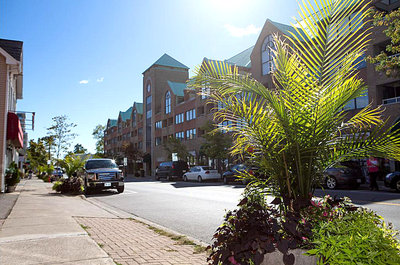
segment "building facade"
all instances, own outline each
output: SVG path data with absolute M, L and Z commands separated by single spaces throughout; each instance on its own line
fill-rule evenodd
M 22 150 L 24 145 L 23 140 L 23 133 L 20 121 L 17 114 L 17 100 L 22 99 L 23 93 L 22 81 L 23 65 L 22 49 L 23 43 L 19 41 L 0 39 L 0 191 L 5 193 L 5 172 L 12 160 L 18 164 L 19 160 L 19 151 Z
M 142 129 L 143 136 L 142 140 L 132 138 L 132 133 L 130 140 L 136 143 L 147 156 L 145 163 L 146 174 L 153 174 L 154 170 L 161 162 L 168 161 L 168 155 L 165 151 L 162 144 L 170 137 L 180 139 L 194 159 L 190 163 L 197 163 L 199 158 L 199 151 L 203 141 L 201 127 L 209 120 L 213 119 L 213 105 L 207 104 L 207 98 L 187 89 L 186 83 L 189 78 L 188 67 L 168 55 L 164 54 L 153 64 L 143 72 L 143 98 Z M 389 125 L 400 124 L 400 78 L 394 78 L 388 77 L 383 73 L 376 72 L 373 65 L 365 62 L 365 57 L 369 55 L 374 56 L 380 53 L 390 41 L 383 32 L 383 28 L 373 28 L 371 44 L 366 53 L 357 63 L 358 74 L 366 83 L 368 90 L 366 94 L 348 103 L 345 107 L 350 117 L 370 103 L 375 107 L 382 105 L 385 109 L 383 117 L 389 119 Z M 273 65 L 273 56 L 271 50 L 273 46 L 273 34 L 284 36 L 294 31 L 293 27 L 267 19 L 261 31 L 255 44 L 251 47 L 224 61 L 239 68 L 239 72 L 249 74 L 269 89 L 273 89 L 274 85 L 272 77 Z M 121 132 L 113 131 L 114 126 L 119 125 L 113 120 L 109 120 L 106 132 L 107 141 L 105 143 L 107 149 L 117 148 Z M 379 10 L 389 11 L 400 7 L 400 0 L 382 0 L 371 3 Z M 400 170 L 398 163 L 390 162 L 390 170 Z M 205 58 L 202 63 L 212 64 L 219 61 Z

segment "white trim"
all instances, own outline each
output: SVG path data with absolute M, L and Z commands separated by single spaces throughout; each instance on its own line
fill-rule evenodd
M 9 54 L 3 49 L 0 46 L 0 55 L 1 53 L 4 57 L 5 55 L 6 60 L 6 64 L 13 65 L 17 65 L 21 62 L 18 61 Z

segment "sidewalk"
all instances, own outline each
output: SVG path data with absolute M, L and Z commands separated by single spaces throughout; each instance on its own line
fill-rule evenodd
M 52 184 L 45 183 L 41 180 L 32 179 L 23 181 L 18 185 L 15 195 L 20 194 L 11 212 L 0 228 L 0 264 L 14 265 L 27 264 L 100 264 L 152 264 L 180 264 L 206 264 L 206 253 L 196 254 L 196 248 L 186 242 L 180 242 L 170 236 L 163 235 L 163 231 L 128 217 L 127 213 L 117 213 L 89 202 L 81 196 L 66 196 L 55 193 L 51 190 Z M 1 210 L 6 208 L 0 205 Z

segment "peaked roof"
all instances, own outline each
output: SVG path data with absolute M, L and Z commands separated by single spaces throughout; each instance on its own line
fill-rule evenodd
M 187 87 L 187 85 L 186 83 L 182 83 L 167 81 L 169 86 L 173 92 L 176 96 L 184 96 L 184 91 Z
M 251 68 L 251 61 L 250 56 L 253 50 L 254 46 L 254 44 L 251 48 L 250 46 L 249 48 L 230 58 L 225 60 L 225 62 L 235 65 L 243 67 Z
M 122 121 L 124 121 L 124 122 L 129 119 L 131 118 L 131 116 L 133 108 L 131 106 L 129 109 L 124 112 L 119 111 L 121 112 L 119 114 L 121 117 Z
M 175 59 L 167 54 L 166 53 L 163 55 L 154 63 L 148 68 L 143 72 L 145 72 L 150 68 L 155 65 L 166 66 L 172 67 L 185 69 L 189 69 L 190 68 Z
M 291 32 L 295 34 L 299 39 L 299 40 L 303 40 L 303 36 L 306 36 L 302 29 L 298 28 L 296 28 L 300 31 L 301 35 L 300 36 L 297 32 L 293 26 L 288 25 L 273 21 L 269 19 L 267 19 L 266 22 L 270 22 L 273 25 L 279 30 L 286 35 L 291 37 L 292 35 L 289 33 Z M 302 36 L 302 34 L 303 34 L 305 35 Z
M 134 102 L 134 105 L 133 105 L 136 109 L 137 113 L 142 114 L 143 114 L 143 103 Z
M 117 125 L 117 120 L 115 119 L 109 119 L 107 124 L 109 128 L 113 127 Z
M 19 41 L 4 39 L 0 39 L 0 47 L 3 49 L 10 55 L 15 59 L 18 61 L 21 61 L 21 57 L 22 51 L 23 42 Z

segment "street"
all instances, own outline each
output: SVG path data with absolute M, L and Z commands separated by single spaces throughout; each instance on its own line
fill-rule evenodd
M 155 181 L 150 179 L 135 179 L 130 182 L 125 182 L 125 193 L 118 194 L 112 190 L 89 195 L 87 200 L 96 200 L 161 225 L 178 232 L 208 243 L 212 242 L 212 236 L 217 228 L 222 222 L 226 210 L 231 210 L 235 209 L 241 194 L 244 189 L 244 185 L 226 185 L 216 182 L 205 183 L 187 182 L 178 181 L 174 182 Z M 346 196 L 351 198 L 357 204 L 371 209 L 377 212 L 385 218 L 385 220 L 393 223 L 395 228 L 400 229 L 400 194 L 394 192 L 386 191 L 372 192 L 368 190 L 339 190 L 329 191 L 317 190 L 315 196 L 322 196 L 325 192 L 332 196 L 336 195 L 340 197 Z

